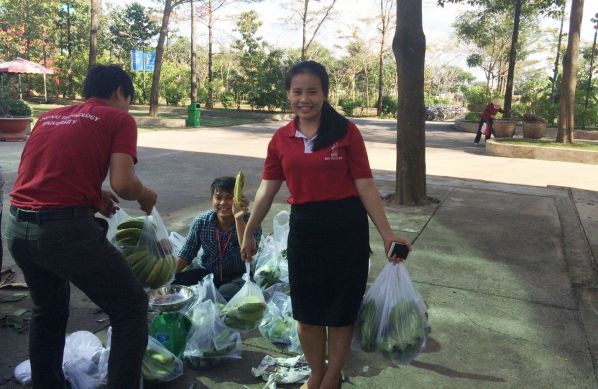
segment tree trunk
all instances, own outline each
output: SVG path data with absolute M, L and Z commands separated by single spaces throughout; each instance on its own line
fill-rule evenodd
M 195 1 L 191 0 L 191 96 L 191 103 L 197 103 L 197 47 L 198 29 L 197 22 L 195 5 Z
M 163 60 L 164 46 L 168 30 L 169 19 L 172 12 L 173 4 L 173 0 L 166 0 L 163 15 L 162 23 L 156 48 L 156 52 L 155 65 L 152 80 L 149 115 L 151 117 L 156 117 L 158 113 L 159 97 L 159 90 L 161 70 Z
M 584 0 L 572 0 L 570 18 L 567 50 L 563 59 L 563 78 L 561 88 L 560 104 L 557 136 L 556 141 L 560 143 L 573 143 L 574 119 L 574 105 L 576 81 L 576 75 L 578 67 L 579 58 L 580 29 L 583 12 L 583 8 Z
M 377 117 L 382 117 L 383 95 L 383 68 L 384 64 L 383 59 L 383 55 L 384 49 L 383 51 L 384 38 L 382 38 L 382 42 L 379 57 L 379 70 L 378 89 L 377 112 Z
M 301 57 L 301 61 L 305 61 L 306 51 L 306 36 L 307 30 L 307 16 L 309 0 L 304 0 L 304 9 L 302 21 L 302 42 Z
M 504 104 L 503 108 L 505 112 L 503 117 L 509 118 L 510 114 L 513 92 L 513 83 L 517 52 L 517 45 L 519 28 L 522 4 L 522 0 L 516 0 L 512 38 L 509 59 L 509 64 L 506 85 Z
M 208 11 L 208 86 L 208 93 L 206 105 L 206 108 L 212 109 L 214 104 L 213 99 L 213 73 L 212 69 L 213 63 L 213 15 L 212 4 L 210 0 Z
M 422 26 L 422 0 L 397 0 L 397 25 L 393 42 L 393 51 L 396 59 L 399 84 L 399 107 L 397 125 L 397 161 L 395 201 L 399 204 L 406 205 L 420 205 L 427 202 L 426 183 L 425 148 L 424 81 L 424 69 L 426 42 Z
M 563 5 L 563 13 L 561 19 L 559 34 L 558 39 L 557 51 L 556 55 L 555 64 L 553 72 L 553 76 L 551 84 L 551 88 L 550 101 L 557 103 L 555 94 L 555 90 L 556 82 L 558 75 L 558 69 L 560 57 L 560 53 L 563 33 L 563 28 L 566 11 L 565 8 L 565 2 Z
M 101 0 L 91 0 L 90 15 L 90 28 L 89 61 L 88 68 L 92 67 L 96 64 L 97 52 L 97 37 L 99 14 L 100 14 Z

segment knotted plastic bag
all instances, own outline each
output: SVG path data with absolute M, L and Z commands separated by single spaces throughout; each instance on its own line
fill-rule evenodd
M 210 273 L 195 285 L 191 286 L 191 288 L 194 294 L 194 301 L 184 311 L 191 316 L 191 313 L 197 305 L 205 301 L 212 301 L 215 305 L 218 316 L 222 314 L 222 310 L 227 302 L 215 286 L 213 279 L 214 279 L 214 274 Z
M 206 300 L 195 306 L 191 313 L 192 326 L 187 338 L 186 346 L 182 356 L 193 368 L 200 369 L 204 369 L 209 368 L 222 362 L 222 361 L 241 358 L 241 337 L 239 332 L 228 328 L 222 323 L 218 310 L 214 302 L 210 300 Z
M 277 283 L 281 282 L 281 267 L 282 260 L 280 244 L 273 236 L 268 236 L 264 239 L 264 243 L 260 250 L 257 254 L 255 260 L 255 267 L 254 280 L 261 288 L 265 289 Z
M 403 263 L 396 264 L 388 263 L 368 290 L 363 300 L 355 327 L 354 338 L 354 347 L 367 352 L 379 351 L 394 363 L 399 364 L 409 364 L 425 347 L 428 328 L 426 307 L 424 301 L 411 282 L 407 269 Z
M 292 318 L 292 308 L 290 296 L 280 292 L 275 292 L 267 304 L 264 316 L 258 328 L 259 332 L 272 343 L 290 345 L 292 342 L 291 337 L 294 327 L 296 331 L 297 322 Z
M 224 317 L 224 323 L 229 327 L 241 331 L 247 331 L 257 328 L 263 317 L 266 306 L 262 291 L 259 286 L 250 279 L 250 267 L 249 262 L 246 262 L 246 272 L 243 276 L 245 283 L 241 289 L 234 295 L 223 309 Z

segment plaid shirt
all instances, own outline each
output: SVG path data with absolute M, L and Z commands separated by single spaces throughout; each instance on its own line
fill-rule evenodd
M 183 247 L 180 251 L 178 255 L 190 264 L 199 252 L 200 266 L 217 275 L 220 275 L 220 264 L 221 264 L 217 238 L 216 237 L 217 225 L 217 218 L 215 210 L 200 213 L 194 220 Z M 222 258 L 222 271 L 223 275 L 236 274 L 245 272 L 245 265 L 241 258 L 238 238 L 235 225 L 233 225 L 229 230 L 225 231 L 218 230 L 221 246 L 223 249 L 231 233 L 230 241 Z M 259 226 L 254 233 L 254 238 L 257 244 L 261 238 L 262 230 Z M 249 218 L 249 213 L 244 216 L 245 223 Z

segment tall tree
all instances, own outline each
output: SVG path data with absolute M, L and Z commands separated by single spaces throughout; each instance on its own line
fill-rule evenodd
M 197 93 L 197 50 L 198 32 L 196 14 L 196 10 L 195 1 L 191 0 L 191 65 L 191 102 L 193 103 L 198 102 Z
M 509 57 L 509 64 L 507 78 L 505 95 L 503 108 L 505 111 L 504 117 L 510 117 L 513 92 L 513 82 L 516 59 L 517 51 L 517 47 L 522 6 L 522 0 L 515 0 L 515 5 L 513 29 Z
M 89 52 L 89 69 L 96 64 L 97 52 L 97 42 L 98 24 L 101 8 L 101 0 L 90 0 L 90 14 L 91 12 L 90 21 L 90 29 Z
M 383 95 L 383 82 L 384 60 L 386 49 L 385 45 L 386 43 L 386 38 L 390 24 L 393 12 L 393 7 L 395 3 L 395 0 L 379 0 L 379 12 L 378 17 L 379 19 L 378 30 L 380 34 L 380 45 L 378 63 L 379 61 L 378 76 L 378 87 L 377 112 L 377 116 L 381 117 L 382 113 Z
M 337 0 L 332 0 L 316 8 L 310 8 L 310 0 L 292 0 L 287 4 L 292 13 L 291 22 L 300 25 L 302 30 L 301 60 L 305 60 L 307 52 L 324 22 L 330 17 Z M 322 0 L 316 0 L 313 2 L 319 2 Z M 311 34 L 307 31 L 311 29 Z
M 152 82 L 150 100 L 149 116 L 154 117 L 158 116 L 160 79 L 164 52 L 164 46 L 169 27 L 169 23 L 172 12 L 175 7 L 183 2 L 183 0 L 165 0 L 162 21 L 155 53 L 155 64 L 152 78 Z
M 561 86 L 561 94 L 559 108 L 558 128 L 556 141 L 562 143 L 573 143 L 574 119 L 574 110 L 575 94 L 577 71 L 579 59 L 580 28 L 583 15 L 583 10 L 584 0 L 572 0 L 569 25 L 569 29 L 567 50 L 563 59 L 563 80 Z
M 536 15 L 540 14 L 553 15 L 558 14 L 559 8 L 565 0 L 526 0 L 525 4 L 520 0 L 515 0 L 515 4 L 510 0 L 437 0 L 437 3 L 442 6 L 446 3 L 468 3 L 472 5 L 481 5 L 492 12 L 497 13 L 513 10 L 514 19 L 512 32 L 511 47 L 509 57 L 509 66 L 507 76 L 505 99 L 503 107 L 507 112 L 507 117 L 511 107 L 513 87 L 514 72 L 516 63 L 519 25 L 520 19 L 522 12 L 528 15 Z
M 397 0 L 397 17 L 395 35 L 393 41 L 393 50 L 396 60 L 399 85 L 399 107 L 397 123 L 397 160 L 395 201 L 399 204 L 408 205 L 420 205 L 427 202 L 425 153 L 424 72 L 426 41 L 422 25 L 422 0 Z
M 560 21 L 560 27 L 558 35 L 558 40 L 556 56 L 553 72 L 553 76 L 551 80 L 551 85 L 550 100 L 556 103 L 555 94 L 555 88 L 558 75 L 559 64 L 560 62 L 561 46 L 563 34 L 563 27 L 566 13 L 565 8 L 565 2 L 563 4 Z
M 241 38 L 235 41 L 233 46 L 238 52 L 240 72 L 237 87 L 241 95 L 245 95 L 252 108 L 255 107 L 255 102 L 258 98 L 259 89 L 258 85 L 261 66 L 266 57 L 265 45 L 261 37 L 257 36 L 257 31 L 262 24 L 254 10 L 241 13 L 237 25 L 237 31 L 241 34 Z

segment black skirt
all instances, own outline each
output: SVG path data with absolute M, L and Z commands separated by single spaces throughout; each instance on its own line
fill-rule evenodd
M 315 202 L 292 206 L 291 210 L 287 252 L 289 268 L 290 291 L 294 318 L 302 323 L 325 326 L 344 326 L 354 324 L 365 292 L 368 273 L 368 261 L 370 253 L 368 217 L 360 198 L 352 197 L 337 201 Z

